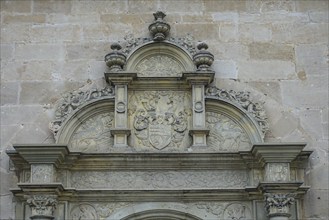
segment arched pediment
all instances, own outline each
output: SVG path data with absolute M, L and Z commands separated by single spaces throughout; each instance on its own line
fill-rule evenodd
M 136 48 L 127 58 L 126 71 L 130 71 L 137 72 L 139 77 L 182 77 L 182 72 L 191 71 L 195 71 L 195 66 L 192 59 L 191 55 L 181 47 L 178 46 L 173 43 L 169 42 L 151 42 Z

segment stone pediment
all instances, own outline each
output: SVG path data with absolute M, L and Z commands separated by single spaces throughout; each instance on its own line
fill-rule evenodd
M 58 103 L 50 128 L 56 140 L 56 144 L 14 145 L 15 150 L 7 152 L 16 167 L 20 181 L 17 188 L 12 190 L 19 204 L 17 210 L 23 218 L 40 219 L 96 219 L 119 220 L 146 219 L 264 219 L 265 215 L 262 207 L 264 198 L 268 216 L 288 216 L 297 214 L 288 208 L 307 191 L 308 187 L 303 185 L 303 177 L 299 172 L 304 169 L 303 164 L 311 152 L 303 151 L 306 143 L 264 143 L 264 137 L 269 128 L 265 111 L 261 103 L 253 100 L 250 93 L 222 89 L 212 85 L 215 73 L 211 68 L 214 57 L 208 50 L 206 43 L 197 43 L 189 36 L 182 38 L 169 37 L 170 25 L 164 21 L 164 13 L 156 12 L 154 21 L 149 27 L 151 37 L 141 38 L 126 37 L 122 46 L 116 43 L 111 46 L 112 51 L 104 57 L 109 70 L 105 75 L 107 86 L 103 88 L 80 89 L 66 94 Z

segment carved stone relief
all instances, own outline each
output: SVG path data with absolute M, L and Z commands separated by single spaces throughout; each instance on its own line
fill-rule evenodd
M 70 212 L 71 218 L 69 219 L 76 220 L 95 220 L 99 219 L 97 213 L 95 209 L 91 204 L 85 203 L 81 203 L 76 206 L 72 208 L 71 213 Z
M 217 171 L 144 171 L 137 171 L 133 172 L 125 171 L 120 172 L 114 171 L 115 172 L 87 171 L 73 172 L 71 178 L 71 187 L 80 188 L 89 188 L 93 189 L 98 188 L 125 189 L 157 189 L 198 188 L 222 188 L 243 187 L 248 185 L 249 181 L 247 172 L 243 170 L 229 170 L 225 171 L 219 170 Z
M 223 99 L 223 100 L 227 100 L 236 104 L 246 110 L 254 119 L 258 124 L 260 128 L 263 133 L 264 136 L 269 129 L 269 127 L 266 115 L 264 108 L 262 104 L 251 101 L 249 92 L 236 92 L 232 90 L 227 91 L 227 90 L 214 87 L 208 87 L 205 92 L 207 97 Z
M 131 93 L 129 97 L 129 118 L 132 130 L 130 145 L 136 147 L 136 150 L 143 151 L 161 150 L 165 149 L 168 151 L 182 151 L 190 145 L 191 139 L 188 134 L 188 129 L 191 115 L 190 96 L 187 92 L 179 91 L 175 92 L 171 91 L 147 91 L 143 92 L 137 91 L 135 93 Z
M 104 153 L 110 151 L 109 147 L 113 145 L 113 138 L 109 130 L 113 127 L 114 119 L 114 112 L 107 112 L 109 113 L 104 113 L 96 115 L 92 117 L 81 123 L 81 124 L 76 130 L 72 136 L 70 142 L 69 148 L 73 151 L 86 152 L 90 153 L 91 152 L 99 152 Z
M 50 123 L 49 126 L 50 129 L 53 133 L 56 139 L 57 133 L 59 130 L 64 121 L 67 119 L 70 114 L 81 106 L 89 101 L 105 97 L 113 97 L 114 95 L 114 91 L 113 87 L 108 86 L 102 89 L 92 88 L 86 91 L 82 90 L 79 90 L 68 93 L 63 96 L 59 101 L 57 105 L 57 109 L 55 111 L 55 120 Z
M 238 203 L 234 203 L 227 205 L 224 211 L 223 215 L 223 219 L 228 220 L 244 220 L 251 219 L 252 217 L 250 208 L 244 204 Z
M 266 166 L 266 172 L 265 179 L 268 181 L 282 182 L 283 181 L 289 181 L 290 175 L 289 163 L 268 163 Z
M 50 183 L 53 181 L 54 175 L 54 169 L 52 164 L 37 164 L 39 165 L 34 164 L 32 166 L 31 164 L 32 170 L 32 182 L 37 183 Z
M 151 56 L 144 59 L 139 63 L 137 65 L 135 69 L 139 73 L 138 75 L 142 77 L 146 76 L 151 77 L 176 77 L 181 76 L 182 72 L 184 69 L 180 63 L 172 57 L 164 55 L 153 55 L 155 56 Z
M 236 123 L 229 118 L 224 115 L 212 112 L 206 112 L 206 127 L 211 130 L 209 134 L 207 144 L 208 142 L 209 147 L 217 151 L 234 152 L 240 150 L 245 150 L 250 148 L 251 144 L 249 139 L 247 135 L 243 129 Z

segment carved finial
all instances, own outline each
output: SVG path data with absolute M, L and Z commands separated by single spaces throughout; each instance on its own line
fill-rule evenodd
M 208 51 L 205 51 L 208 49 L 208 45 L 206 43 L 202 42 L 200 42 L 197 46 L 197 48 L 200 50 L 193 56 L 193 60 L 196 66 L 198 71 L 208 71 L 214 60 L 214 56 Z
M 122 49 L 121 45 L 117 43 L 113 43 L 111 46 L 111 48 L 113 51 L 105 56 L 105 61 L 107 65 L 110 69 L 110 71 L 115 72 L 124 70 L 123 69 L 124 64 L 125 66 L 126 61 L 126 57 L 120 50 Z
M 154 41 L 161 41 L 165 40 L 170 30 L 170 25 L 166 23 L 163 19 L 166 15 L 164 12 L 158 11 L 155 13 L 153 13 L 155 20 L 149 27 L 149 30 L 152 36 Z

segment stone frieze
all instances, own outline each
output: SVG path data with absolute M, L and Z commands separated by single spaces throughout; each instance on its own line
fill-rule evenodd
M 72 172 L 71 181 L 71 187 L 82 189 L 90 188 L 91 189 L 103 188 L 112 189 L 177 189 L 182 188 L 186 189 L 201 188 L 239 188 L 248 185 L 249 180 L 247 172 L 243 170 L 218 170 L 216 171 L 141 171 L 134 171 L 136 172 L 124 171 L 121 172 L 117 171 L 110 172 L 94 171 L 80 171 Z

